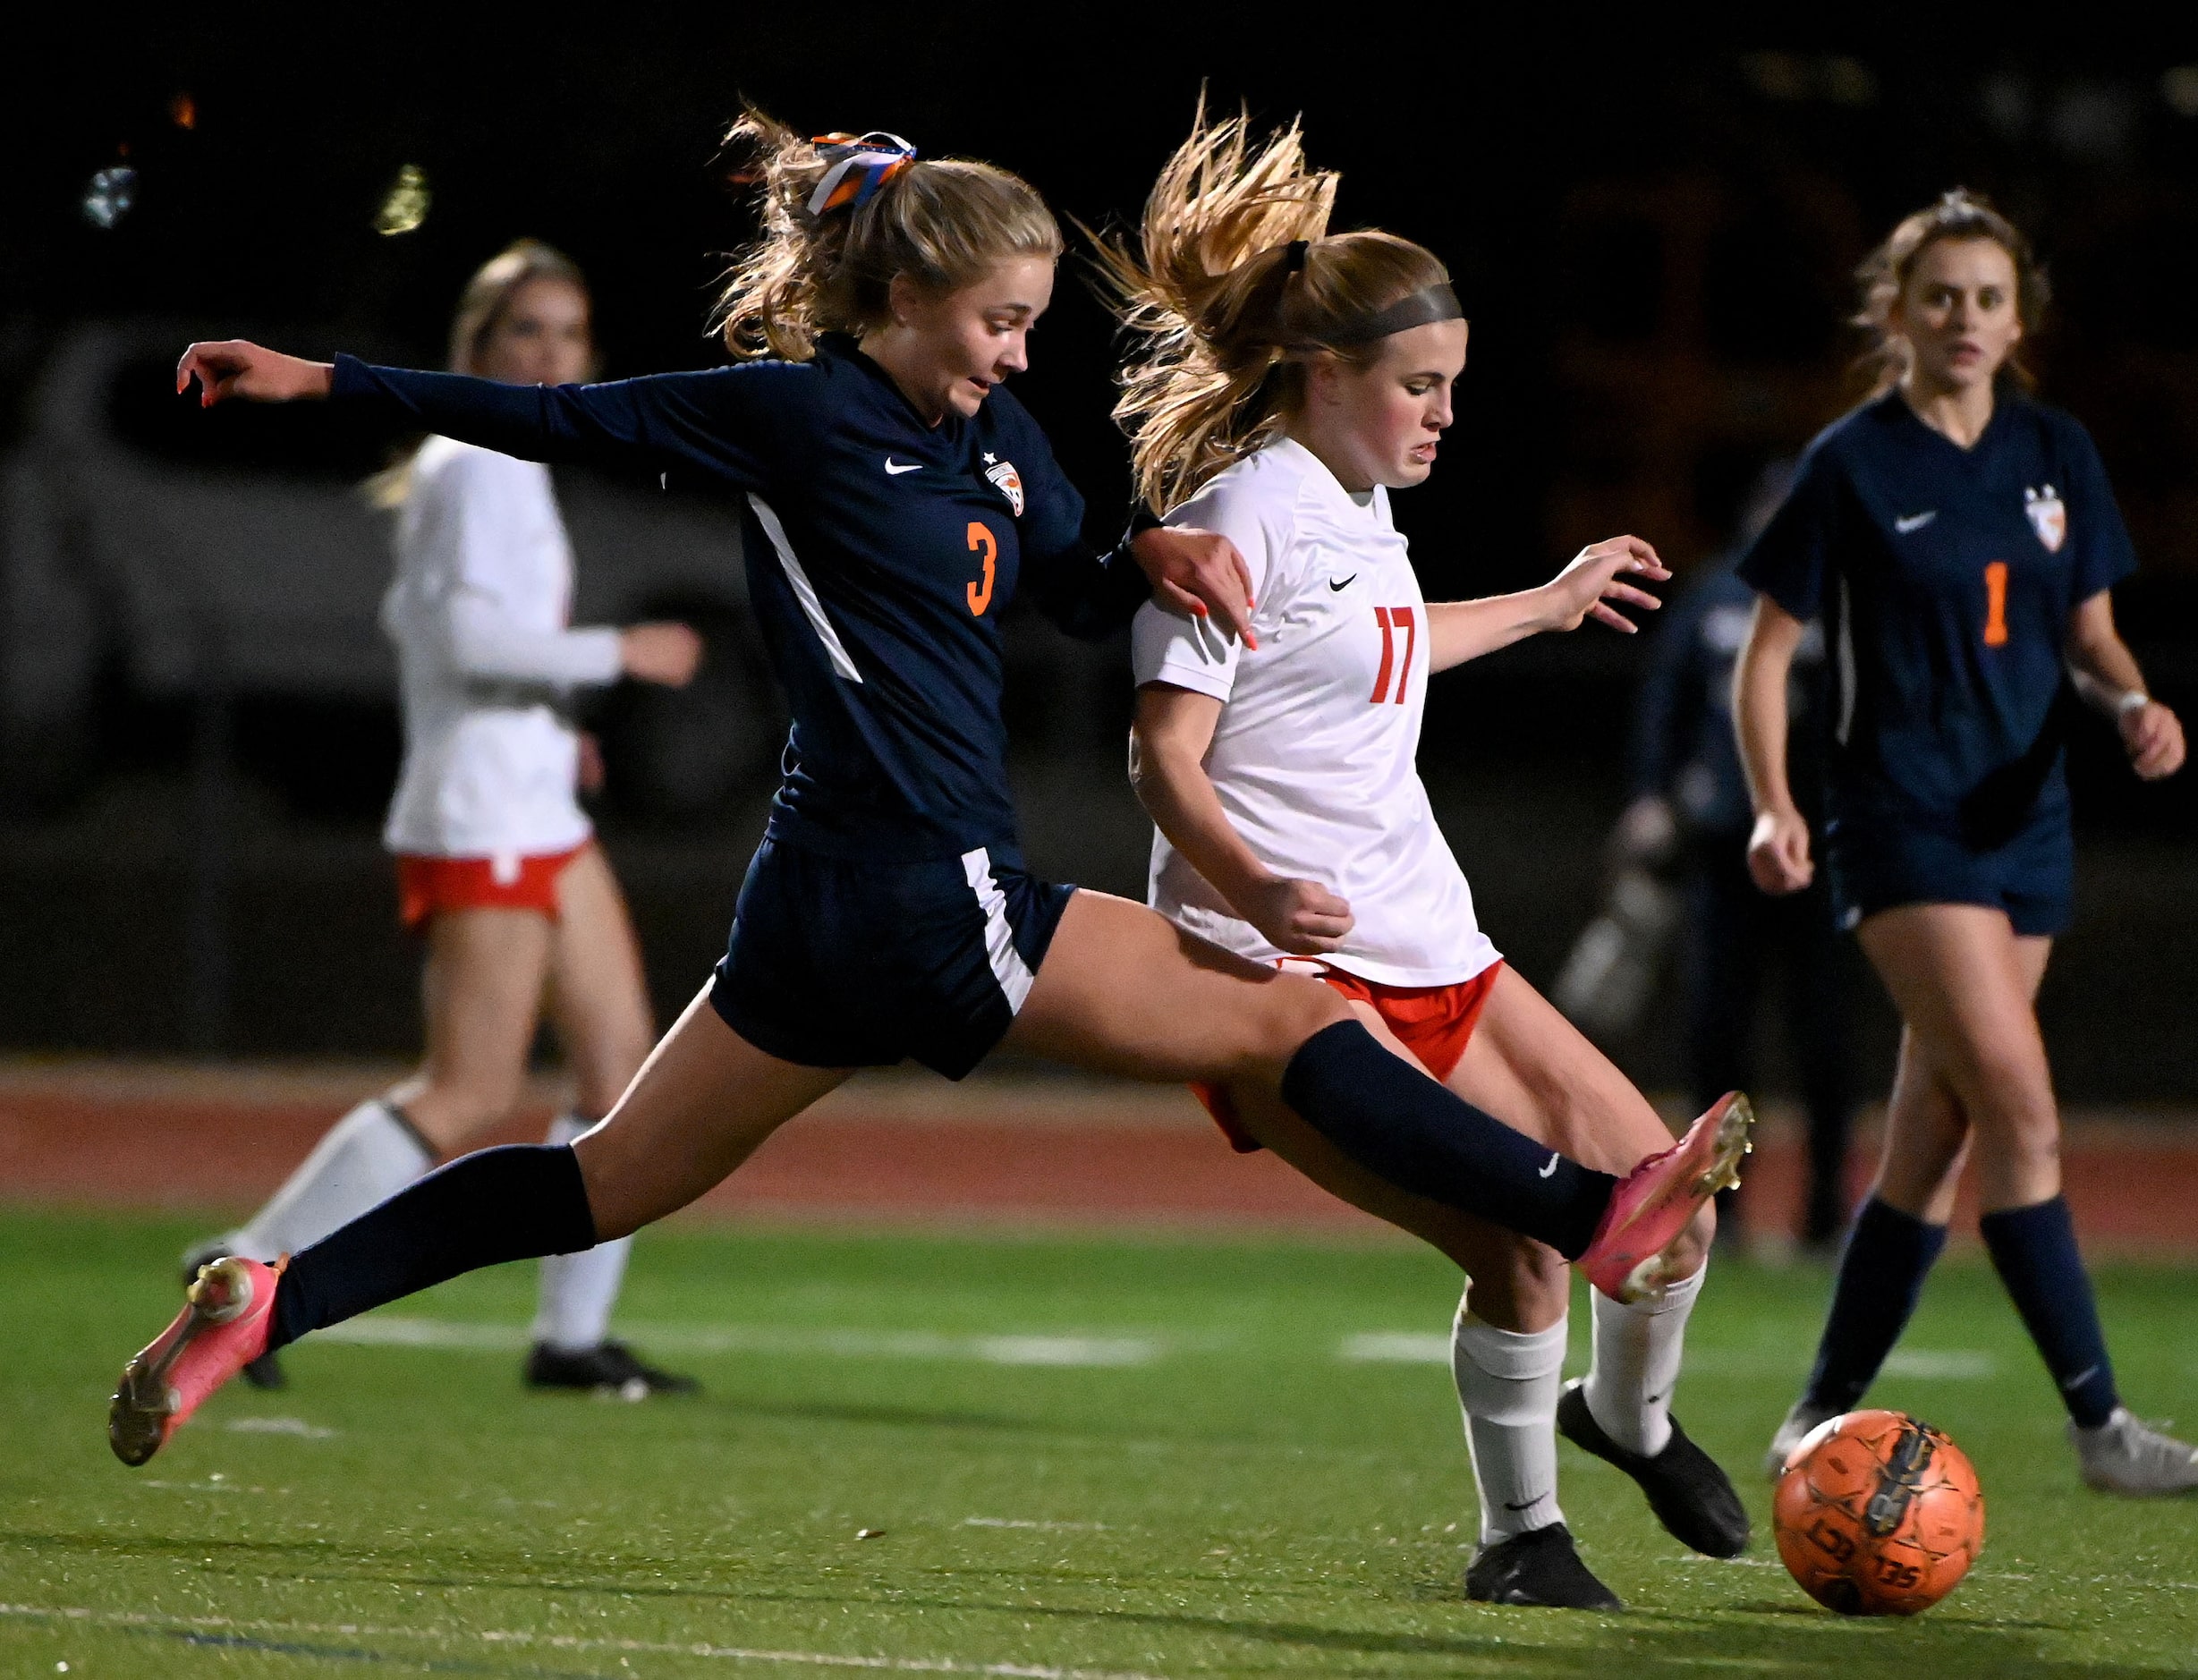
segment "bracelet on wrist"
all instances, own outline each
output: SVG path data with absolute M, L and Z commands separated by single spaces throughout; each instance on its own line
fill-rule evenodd
M 2117 720 L 2143 708 L 2151 703 L 2151 695 L 2142 689 L 2126 692 L 2117 701 L 2115 708 Z

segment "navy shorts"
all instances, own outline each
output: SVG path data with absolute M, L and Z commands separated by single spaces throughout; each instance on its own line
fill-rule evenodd
M 1966 841 L 1956 833 L 1879 815 L 1835 818 L 1826 835 L 1833 897 L 1840 927 L 1849 929 L 1880 911 L 1914 904 L 1973 904 L 2003 910 L 2018 936 L 2054 936 L 2066 929 L 2073 910 L 2074 848 L 2068 811 L 2060 806 L 2037 814 L 2004 842 L 1982 847 Z
M 912 1058 L 953 1080 L 968 1074 L 1006 1033 L 1028 993 L 1074 887 L 1042 882 L 981 847 L 955 858 L 906 863 L 838 858 L 767 837 L 754 856 L 743 886 L 726 954 L 715 971 L 710 999 L 720 1016 L 745 1040 L 780 1060 L 822 1068 L 889 1065 Z

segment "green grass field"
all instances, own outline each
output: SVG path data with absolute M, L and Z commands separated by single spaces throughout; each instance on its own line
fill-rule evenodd
M 1031 1676 L 1652 1676 L 1668 1673 L 2115 1676 L 2198 1670 L 2198 1504 L 2113 1504 L 2077 1486 L 2049 1387 L 1985 1268 L 1965 1260 L 1943 1268 L 1880 1398 L 1948 1427 L 1975 1458 L 1990 1499 L 1990 1539 L 1978 1571 L 1935 1613 L 1909 1624 L 1841 1622 L 1802 1598 L 1762 1535 L 1737 1564 L 1693 1559 L 1664 1537 L 1618 1473 L 1565 1447 L 1563 1500 L 1588 1560 L 1634 1607 L 1624 1617 L 1485 1608 L 1461 1599 L 1472 1497 L 1442 1347 L 1454 1286 L 1443 1263 L 1405 1246 L 674 1231 L 643 1240 L 622 1315 L 638 1345 L 705 1379 L 703 1398 L 633 1405 L 522 1393 L 513 1347 L 531 1309 L 531 1268 L 477 1276 L 363 1323 L 379 1343 L 322 1341 L 294 1351 L 287 1393 L 227 1392 L 145 1471 L 115 1464 L 103 1441 L 104 1403 L 121 1361 L 171 1310 L 171 1260 L 196 1226 L 16 1212 L 0 1218 L 7 1290 L 0 1352 L 0 1674 L 140 1676 L 412 1674 L 636 1677 L 891 1671 Z M 1821 1271 L 1720 1265 L 1696 1317 L 1678 1410 L 1767 1515 L 1755 1459 L 1806 1362 L 1828 1284 Z M 2198 1303 L 2190 1270 L 2117 1267 L 2100 1280 L 2126 1393 L 2139 1409 L 2198 1421 Z

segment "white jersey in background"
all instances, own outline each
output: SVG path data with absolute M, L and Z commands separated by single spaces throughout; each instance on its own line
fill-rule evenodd
M 1473 978 L 1498 959 L 1476 923 L 1469 887 L 1433 818 L 1415 763 L 1430 661 L 1424 600 L 1381 488 L 1362 502 L 1345 492 L 1320 459 L 1296 442 L 1282 438 L 1219 473 L 1166 522 L 1224 533 L 1242 553 L 1252 578 L 1257 650 L 1226 639 L 1209 620 L 1181 617 L 1148 604 L 1133 621 L 1133 661 L 1137 683 L 1166 683 L 1224 701 L 1205 767 L 1227 816 L 1255 855 L 1279 876 L 1316 881 L 1349 901 L 1356 923 L 1339 950 L 1320 960 L 1368 981 L 1402 987 L 1449 986 Z M 1151 905 L 1189 931 L 1257 961 L 1282 956 L 1156 830 L 1149 888 Z
M 439 437 L 420 448 L 396 526 L 396 575 L 383 604 L 382 621 L 398 652 L 405 748 L 403 769 L 384 835 L 390 851 L 414 855 L 508 859 L 569 851 L 589 839 L 592 827 L 576 801 L 578 738 L 561 707 L 571 689 L 615 681 L 622 670 L 618 631 L 568 627 L 573 574 L 570 548 L 546 467 Z

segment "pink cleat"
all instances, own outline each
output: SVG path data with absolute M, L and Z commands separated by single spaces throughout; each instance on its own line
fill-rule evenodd
M 286 1255 L 271 1265 L 236 1257 L 220 1259 L 202 1267 L 188 1291 L 185 1310 L 126 1367 L 109 1408 L 108 1434 L 113 1452 L 127 1465 L 148 1463 L 206 1398 L 266 1351 L 277 1280 L 288 1260 Z
M 1740 1158 L 1752 1150 L 1752 1110 L 1745 1095 L 1729 1092 L 1696 1120 L 1676 1147 L 1644 1159 L 1618 1185 L 1590 1245 L 1576 1263 L 1597 1288 L 1616 1300 L 1628 1302 L 1659 1298 L 1672 1280 L 1665 1271 L 1665 1253 L 1689 1224 L 1697 1209 L 1720 1190 L 1738 1186 Z

